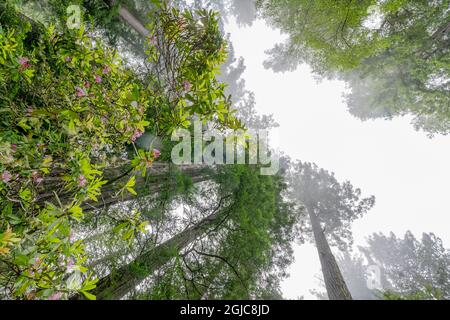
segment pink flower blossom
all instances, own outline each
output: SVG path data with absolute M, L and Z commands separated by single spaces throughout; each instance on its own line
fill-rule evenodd
M 43 178 L 39 176 L 38 172 L 37 171 L 33 171 L 31 176 L 32 176 L 33 181 L 37 184 L 41 184 L 39 183 L 43 182 Z
M 2 181 L 5 183 L 7 183 L 11 181 L 12 177 L 11 173 L 8 171 L 4 171 L 1 176 Z
M 91 83 L 88 81 L 86 81 L 84 85 L 86 89 L 87 88 L 90 88 L 91 87 Z
M 50 296 L 49 296 L 48 300 L 60 300 L 62 295 L 62 293 L 61 292 L 57 292 L 55 293 Z
M 73 258 L 70 257 L 67 261 L 67 272 L 72 272 L 73 270 L 74 265 L 74 261 Z
M 75 87 L 76 91 L 76 95 L 78 98 L 86 96 L 86 94 L 85 90 L 80 87 L 76 86 L 78 87 Z
M 191 86 L 192 86 L 190 82 L 186 80 L 184 80 L 182 84 L 183 84 L 183 87 L 185 91 L 189 91 L 191 90 Z
M 66 62 L 68 62 L 72 61 L 72 57 L 68 56 L 64 58 L 65 63 Z
M 97 75 L 95 75 L 94 78 L 96 83 L 101 83 L 102 81 L 102 80 L 101 76 Z
M 17 150 L 17 145 L 16 144 L 12 144 L 11 147 L 12 152 L 15 153 Z
M 21 66 L 20 69 L 20 71 L 22 71 L 30 67 L 29 60 L 29 58 L 25 57 L 20 57 L 18 61 Z
M 111 68 L 107 65 L 105 65 L 102 71 L 103 74 L 108 74 L 111 70 Z
M 81 188 L 86 186 L 87 182 L 86 178 L 82 175 L 80 175 L 78 179 L 78 186 L 81 187 Z
M 161 153 L 158 149 L 153 149 L 153 157 L 156 159 L 160 157 Z
M 156 36 L 154 35 L 150 37 L 149 40 L 150 45 L 155 46 L 159 45 L 158 44 L 158 40 Z
M 144 134 L 143 133 L 141 130 L 137 129 L 134 133 L 132 137 L 131 136 L 131 141 L 134 142 L 140 137 Z
M 27 116 L 31 116 L 33 112 L 34 111 L 32 107 L 28 107 L 26 110 L 26 114 Z

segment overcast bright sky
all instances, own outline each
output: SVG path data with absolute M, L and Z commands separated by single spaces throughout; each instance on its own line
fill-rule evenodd
M 339 180 L 350 180 L 355 187 L 360 187 L 365 195 L 376 195 L 376 206 L 363 218 L 353 224 L 353 231 L 356 244 L 363 244 L 365 237 L 374 232 L 394 232 L 401 237 L 410 229 L 419 239 L 422 232 L 433 232 L 442 238 L 445 246 L 450 247 L 450 198 L 448 185 L 450 181 L 450 158 L 449 137 L 436 137 L 430 140 L 423 132 L 416 132 L 406 118 L 391 121 L 381 120 L 362 122 L 348 114 L 342 96 L 346 84 L 336 81 L 325 81 L 318 83 L 314 80 L 308 67 L 304 66 L 291 73 L 278 74 L 264 68 L 262 63 L 266 58 L 265 51 L 284 39 L 280 33 L 267 27 L 263 21 L 256 21 L 251 28 L 239 28 L 233 21 L 226 25 L 226 31 L 230 32 L 236 55 L 244 57 L 247 68 L 244 74 L 247 89 L 255 93 L 258 112 L 268 114 L 272 113 L 279 124 L 280 148 L 293 158 L 317 163 L 321 167 L 334 172 Z M 290 269 L 291 277 L 283 283 L 283 292 L 286 298 L 315 298 L 308 291 L 318 286 L 317 276 L 320 272 L 320 265 L 315 247 L 308 245 L 296 246 L 295 254 L 296 262 Z

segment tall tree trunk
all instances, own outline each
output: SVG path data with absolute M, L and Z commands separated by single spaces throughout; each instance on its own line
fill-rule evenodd
M 329 245 L 315 212 L 312 210 L 312 206 L 307 208 L 309 215 L 314 235 L 316 245 L 318 252 L 327 293 L 330 300 L 352 300 L 351 292 L 349 291 L 341 273 L 338 265 Z
M 149 34 L 149 32 L 141 21 L 128 11 L 128 9 L 122 5 L 119 4 L 119 12 L 118 12 L 121 19 L 127 23 L 131 27 L 142 36 L 145 37 Z M 110 6 L 114 6 L 117 2 L 117 0 L 107 0 L 103 1 L 105 2 Z
M 130 177 L 131 171 L 124 168 L 119 168 L 109 169 L 105 171 L 104 175 L 108 183 L 102 187 L 98 202 L 89 200 L 82 204 L 82 209 L 86 212 L 98 209 L 126 201 L 138 199 L 140 197 L 159 192 L 163 187 L 167 186 L 168 175 L 170 168 L 169 163 L 154 163 L 154 166 L 148 170 L 147 175 L 155 181 L 147 181 L 147 177 L 136 176 L 136 183 L 134 188 L 138 195 L 136 196 L 127 192 L 122 196 L 117 196 L 117 194 Z M 46 192 L 39 195 L 35 202 L 42 205 L 47 201 L 52 202 L 56 201 L 55 196 L 55 191 L 58 195 L 59 199 L 63 204 L 72 201 L 70 192 L 61 193 L 64 183 L 60 177 L 50 177 L 51 180 L 44 180 L 43 184 L 45 187 Z M 193 183 L 198 183 L 204 181 L 210 180 L 211 176 L 205 172 L 206 166 L 202 165 L 184 165 L 179 167 L 180 171 L 191 178 Z
M 136 184 L 134 188 L 137 194 L 137 196 L 127 192 L 124 196 L 114 196 L 118 191 L 117 186 L 112 188 L 102 188 L 102 192 L 98 202 L 90 201 L 85 202 L 82 207 L 85 212 L 99 209 L 126 201 L 134 200 L 160 192 L 166 187 L 175 186 L 175 182 L 167 184 L 168 177 L 163 174 L 151 177 L 158 177 L 157 181 L 147 183 L 146 178 L 138 177 L 136 179 Z M 210 180 L 212 177 L 204 172 L 204 168 L 187 168 L 182 169 L 183 174 L 189 176 L 194 184 Z
M 97 286 L 91 293 L 96 295 L 97 299 L 102 300 L 108 299 L 112 300 L 116 300 L 121 298 L 136 287 L 142 281 L 163 266 L 173 258 L 174 254 L 180 251 L 198 238 L 205 234 L 210 227 L 220 220 L 219 218 L 225 213 L 222 209 L 211 214 L 199 222 L 195 225 L 190 227 L 156 247 L 151 249 L 139 256 L 132 262 L 122 267 L 101 279 L 98 283 Z M 84 298 L 79 295 L 72 297 L 73 300 Z

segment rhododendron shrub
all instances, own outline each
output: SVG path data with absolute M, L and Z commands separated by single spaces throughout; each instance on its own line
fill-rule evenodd
M 83 264 L 86 259 L 82 242 L 71 239 L 71 229 L 74 223 L 80 223 L 83 219 L 82 203 L 88 200 L 97 201 L 103 185 L 108 182 L 103 178 L 103 169 L 120 165 L 113 155 L 124 154 L 127 148 L 150 123 L 144 119 L 150 90 L 143 90 L 140 81 L 129 71 L 124 68 L 117 54 L 92 37 L 87 36 L 83 29 L 60 33 L 51 27 L 46 29 L 40 26 L 36 35 L 36 27 L 11 13 L 8 23 L 2 23 L 0 34 L 0 279 L 1 295 L 18 298 L 63 299 L 76 292 L 84 293 L 88 298 L 95 298 L 87 292 L 95 287 L 95 281 Z
M 146 26 L 149 31 L 147 38 L 148 71 L 145 75 L 155 94 L 151 98 L 153 104 L 160 106 L 159 109 L 147 109 L 151 118 L 159 118 L 157 135 L 165 135 L 180 127 L 190 127 L 194 114 L 199 120 L 214 122 L 218 129 L 241 129 L 243 124 L 235 117 L 231 104 L 231 98 L 225 95 L 225 84 L 218 81 L 217 76 L 221 65 L 227 60 L 227 44 L 219 29 L 217 13 L 202 9 L 193 11 L 174 8 L 167 8 L 162 4 L 149 14 L 152 22 Z

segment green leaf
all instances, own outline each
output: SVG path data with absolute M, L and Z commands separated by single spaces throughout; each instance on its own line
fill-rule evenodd
M 135 176 L 132 176 L 125 186 L 125 187 L 128 191 L 129 192 L 134 195 L 137 195 L 137 192 L 132 188 L 134 187 L 136 183 L 136 180 Z
M 96 300 L 96 296 L 87 292 L 83 290 L 80 292 L 89 300 Z
M 129 192 L 134 195 L 137 196 L 137 192 L 132 188 L 131 187 L 127 187 L 128 192 Z
M 76 220 L 80 222 L 82 220 L 84 216 L 82 208 L 77 205 L 75 205 L 68 211 L 70 212 L 72 217 Z
M 129 223 L 127 222 L 123 222 L 125 223 L 122 223 L 118 225 L 115 228 L 114 226 L 113 232 L 115 233 L 119 233 L 120 231 L 121 230 L 126 227 L 127 227 Z

